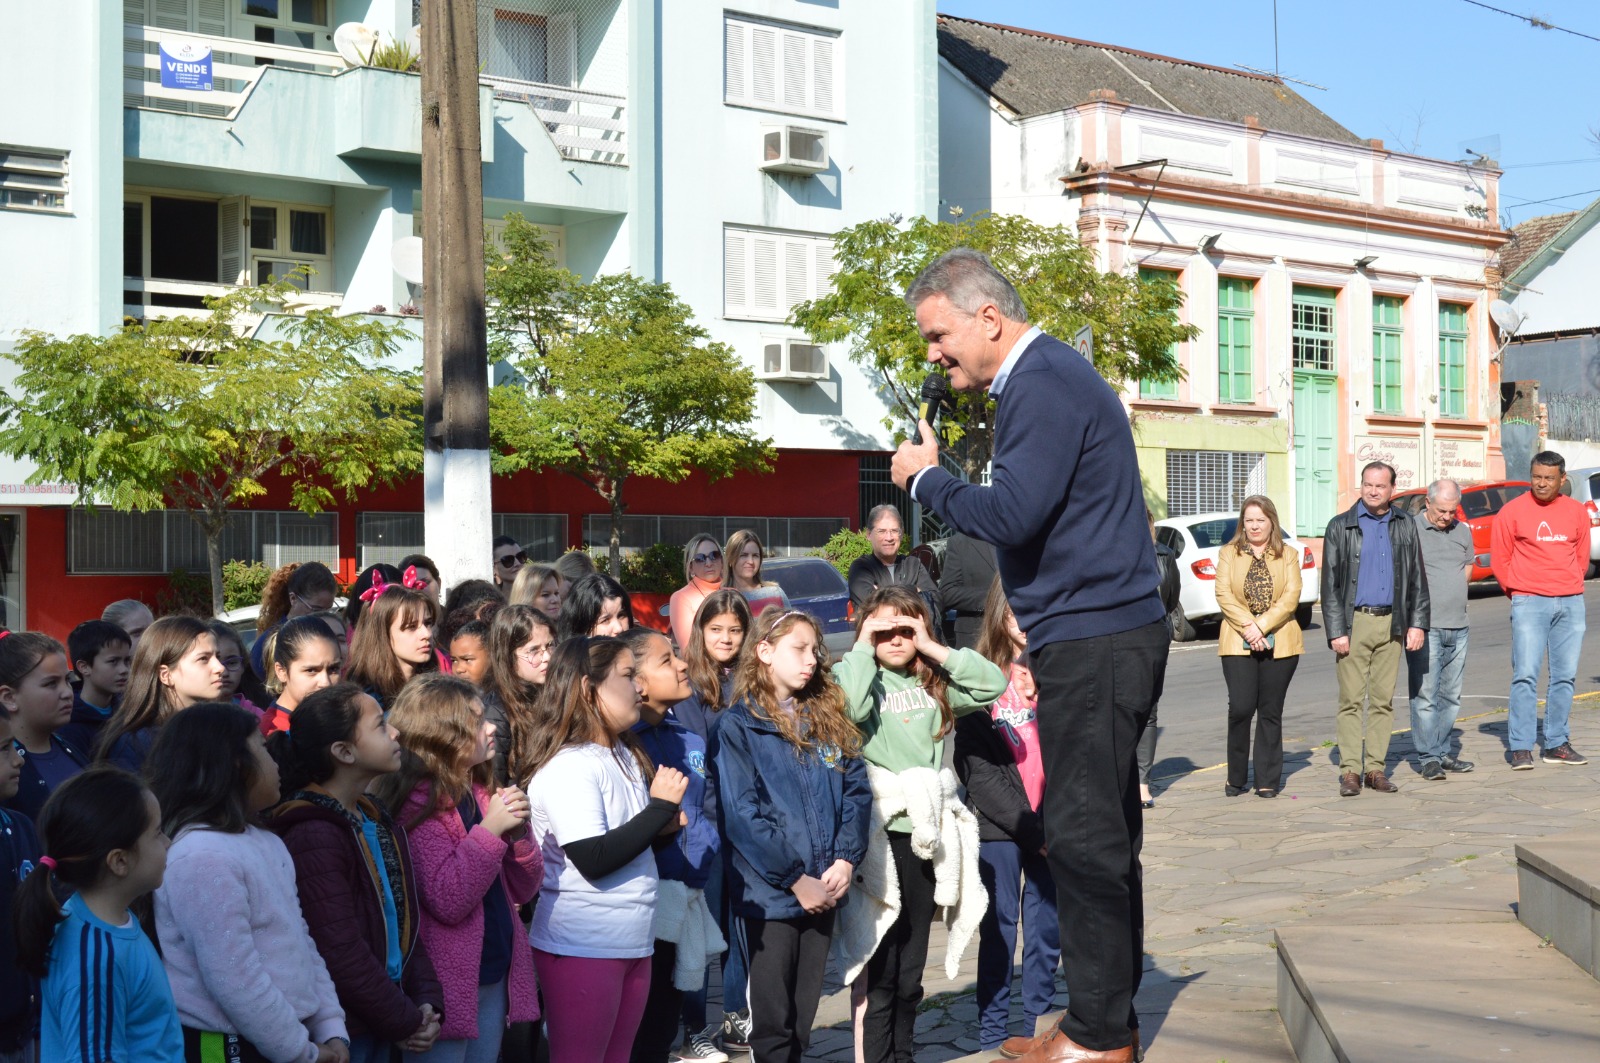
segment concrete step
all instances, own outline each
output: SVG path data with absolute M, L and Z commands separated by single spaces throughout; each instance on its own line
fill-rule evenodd
M 1278 1005 L 1281 1018 L 1300 1063 L 1373 1063 L 1400 1060 L 1567 1062 L 1600 1058 L 1600 984 L 1522 926 L 1504 919 L 1480 922 L 1402 923 L 1383 925 L 1305 925 L 1277 930 Z
M 1528 929 L 1554 946 L 1594 977 L 1600 978 L 1600 831 L 1587 831 L 1538 839 L 1516 846 L 1519 897 L 1518 918 Z

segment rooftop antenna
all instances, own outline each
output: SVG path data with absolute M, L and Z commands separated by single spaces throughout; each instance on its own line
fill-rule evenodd
M 1273 0 L 1273 23 L 1274 67 L 1272 71 L 1267 71 L 1241 64 L 1235 64 L 1236 67 L 1252 73 L 1273 77 L 1281 81 L 1286 81 L 1322 91 L 1327 91 L 1327 87 L 1282 74 L 1279 53 L 1278 8 L 1277 0 Z

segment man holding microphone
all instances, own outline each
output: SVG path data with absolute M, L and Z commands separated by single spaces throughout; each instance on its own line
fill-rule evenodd
M 1137 1057 L 1137 1019 L 1132 1006 L 1142 967 L 1143 905 L 1139 857 L 1143 831 L 1134 751 L 1166 664 L 1169 641 L 1131 430 L 1117 393 L 1074 348 L 1030 325 L 1014 287 L 977 251 L 959 247 L 941 256 L 915 279 L 906 296 L 928 347 L 927 361 L 943 368 L 956 391 L 986 392 L 997 401 L 990 486 L 960 482 L 938 466 L 938 445 L 930 426 L 920 425 L 922 443 L 903 442 L 892 464 L 894 480 L 958 531 L 994 545 L 1000 574 L 1018 624 L 1028 635 L 1032 669 L 1039 688 L 1038 720 L 1047 781 L 1043 810 L 1050 865 L 1057 886 L 1063 962 L 1071 1000 L 1059 1027 L 1033 1041 L 1024 1063 L 1127 1063 Z

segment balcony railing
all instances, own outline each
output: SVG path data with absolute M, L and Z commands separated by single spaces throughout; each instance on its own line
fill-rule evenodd
M 626 165 L 627 160 L 625 138 L 625 97 L 486 74 L 481 83 L 492 85 L 496 99 L 525 102 L 543 123 L 561 154 L 568 159 Z
M 127 105 L 182 110 L 228 118 L 234 117 L 264 70 L 270 66 L 335 75 L 349 68 L 337 53 L 204 34 L 167 30 L 149 26 L 129 27 L 125 39 L 124 68 L 124 94 Z M 625 97 L 495 75 L 484 75 L 479 82 L 492 88 L 495 98 L 526 104 L 542 123 L 560 153 L 568 159 L 620 165 L 627 165 Z M 159 44 L 180 42 L 204 45 L 212 50 L 214 90 L 208 92 L 164 88 L 159 81 L 137 75 L 160 70 Z
M 196 301 L 206 296 L 222 296 L 236 289 L 232 286 L 219 283 L 198 282 L 124 276 L 122 286 L 126 297 L 138 293 L 141 297 L 140 302 L 125 302 L 123 312 L 126 317 L 147 320 L 161 320 L 183 317 L 201 318 L 209 312 L 198 306 L 162 305 L 161 297 L 179 297 L 185 302 Z M 320 308 L 338 309 L 343 304 L 344 294 L 325 291 L 302 291 L 293 295 L 286 304 L 286 310 L 299 311 Z
M 233 117 L 264 69 L 272 65 L 324 73 L 338 73 L 349 65 L 336 53 L 204 34 L 168 30 L 150 26 L 126 28 L 124 60 L 124 93 L 127 104 L 171 109 L 177 103 L 193 105 L 202 113 Z M 214 89 L 210 92 L 164 88 L 158 79 L 137 78 L 138 71 L 160 71 L 160 59 L 156 45 L 175 42 L 196 43 L 212 49 Z

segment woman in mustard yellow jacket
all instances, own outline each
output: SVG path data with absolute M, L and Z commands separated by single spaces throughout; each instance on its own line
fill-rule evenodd
M 1304 647 L 1302 633 L 1295 618 L 1302 587 L 1301 557 L 1285 545 L 1275 505 L 1266 496 L 1254 495 L 1244 499 L 1235 537 L 1221 548 L 1217 562 L 1216 597 L 1224 619 L 1219 632 L 1219 654 L 1229 694 L 1226 795 L 1237 796 L 1247 789 L 1251 719 L 1255 719 L 1254 779 L 1257 797 L 1274 798 L 1280 788 L 1282 771 L 1282 715 L 1286 693 Z

